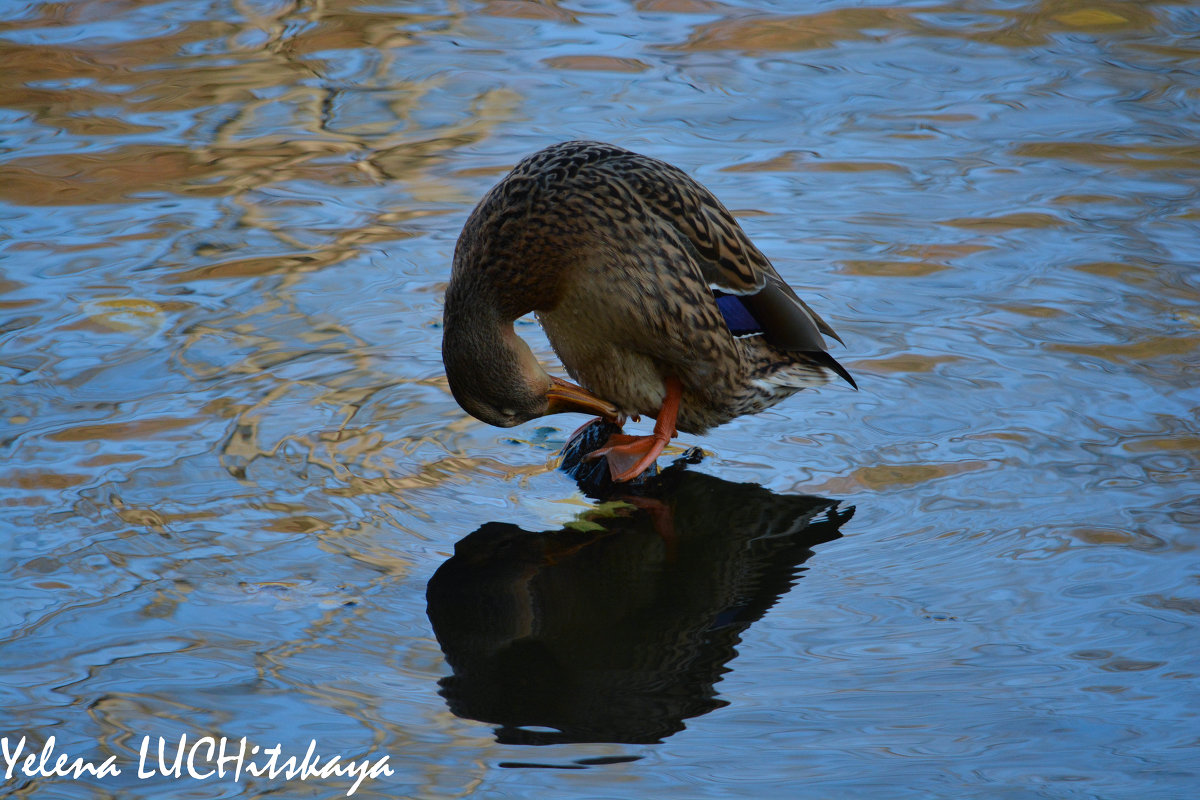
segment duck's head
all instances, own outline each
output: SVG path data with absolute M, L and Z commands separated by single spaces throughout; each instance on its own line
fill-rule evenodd
M 515 334 L 511 323 L 486 324 L 476 319 L 476 324 L 465 324 L 447 315 L 444 329 L 442 354 L 451 391 L 459 405 L 472 416 L 491 425 L 508 428 L 545 415 L 566 412 L 578 412 L 614 419 L 618 416 L 616 407 L 575 384 L 549 375 L 539 363 L 526 343 Z

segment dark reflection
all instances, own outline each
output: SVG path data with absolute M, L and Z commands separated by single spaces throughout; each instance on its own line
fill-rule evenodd
M 428 613 L 436 635 L 454 674 L 441 680 L 441 692 L 456 715 L 498 725 L 496 736 L 501 743 L 548 744 L 571 742 L 654 743 L 684 728 L 684 720 L 724 706 L 713 687 L 733 657 L 740 633 L 764 614 L 793 583 L 814 546 L 839 538 L 838 528 L 853 515 L 853 508 L 839 510 L 837 501 L 809 496 L 779 496 L 757 485 L 734 483 L 685 470 L 681 462 L 639 486 L 636 495 L 614 496 L 562 530 L 533 533 L 507 523 L 489 522 L 457 543 L 454 555 L 439 568 L 428 585 Z

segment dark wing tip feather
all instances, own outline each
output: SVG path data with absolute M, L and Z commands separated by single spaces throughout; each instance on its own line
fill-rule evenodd
M 849 384 L 853 388 L 857 391 L 858 388 L 856 383 L 848 371 L 830 355 L 824 351 L 809 351 L 804 354 L 812 359 L 815 363 L 835 373 Z
M 743 296 L 727 294 L 718 290 L 713 290 L 718 307 L 732 335 L 739 336 L 762 334 L 769 343 L 782 349 L 800 352 L 815 364 L 836 373 L 857 391 L 857 384 L 847 370 L 824 350 L 819 334 L 810 329 L 814 322 L 792 305 L 780 301 L 780 296 L 761 304 L 754 302 L 757 295 Z M 758 311 L 766 311 L 761 317 Z
M 765 339 L 774 346 L 788 351 L 824 351 L 825 343 L 821 336 L 822 330 L 828 326 L 798 298 L 782 280 L 768 280 L 763 289 L 751 295 L 740 295 L 741 302 L 762 325 Z

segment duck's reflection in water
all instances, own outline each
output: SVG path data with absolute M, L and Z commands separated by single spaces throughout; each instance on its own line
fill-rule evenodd
M 684 720 L 724 706 L 713 687 L 733 657 L 740 633 L 765 613 L 793 584 L 814 546 L 839 538 L 838 528 L 854 513 L 825 498 L 778 495 L 754 484 L 736 484 L 675 466 L 639 488 L 639 494 L 609 501 L 562 530 L 533 533 L 503 522 L 489 522 L 457 543 L 454 554 L 431 578 L 427 593 L 429 617 L 453 674 L 440 680 L 441 693 L 455 715 L 498 725 L 496 736 L 501 743 L 550 744 L 569 742 L 654 743 L 684 728 Z

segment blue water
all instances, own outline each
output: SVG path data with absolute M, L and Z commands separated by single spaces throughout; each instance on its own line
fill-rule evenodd
M 343 797 L 352 779 L 137 777 L 140 742 L 222 736 L 301 757 L 310 741 L 343 759 L 388 758 L 394 774 L 364 781 L 354 797 L 1188 798 L 1197 791 L 1200 395 L 1199 13 L 1186 4 L 1070 1 L 931 4 L 716 2 L 254 3 L 8 3 L 0 20 L 0 529 L 6 533 L 0 599 L 0 736 L 97 762 L 116 755 L 120 777 L 6 777 L 2 792 L 41 798 Z M 832 353 L 856 375 L 861 391 L 831 385 L 672 448 L 664 466 L 695 445 L 705 452 L 649 500 L 599 503 L 556 468 L 555 453 L 582 418 L 562 415 L 505 431 L 471 421 L 451 399 L 439 362 L 441 301 L 456 236 L 474 203 L 524 154 L 571 137 L 607 140 L 684 167 L 722 199 L 780 271 L 847 342 Z M 549 365 L 554 353 L 531 320 L 517 328 Z

